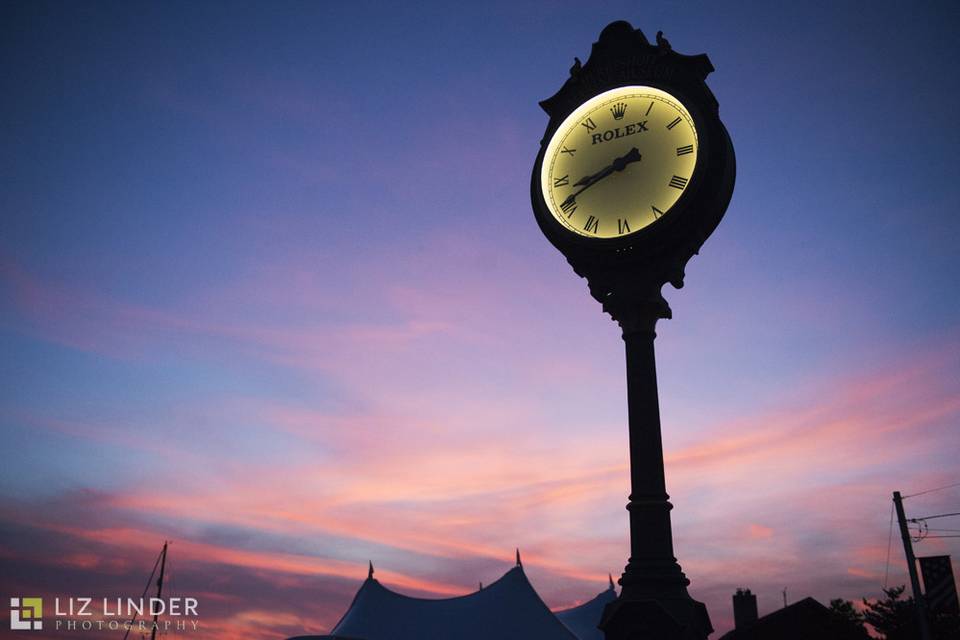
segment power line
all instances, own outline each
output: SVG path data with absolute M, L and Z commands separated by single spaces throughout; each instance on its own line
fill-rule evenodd
M 920 522 L 914 523 L 918 528 L 917 532 L 911 536 L 916 543 L 926 539 L 947 538 L 960 538 L 960 535 L 945 535 L 941 533 L 930 535 L 930 531 L 939 532 L 954 533 L 952 532 L 960 533 L 960 530 L 954 529 L 945 529 L 929 528 L 925 520 L 921 520 Z
M 932 519 L 946 517 L 960 516 L 960 512 L 955 512 L 951 513 L 940 514 L 928 516 L 909 519 L 910 522 L 915 522 Z
M 884 578 L 883 587 L 886 590 L 888 583 L 892 538 L 894 513 L 894 505 L 891 503 L 889 532 L 888 537 L 888 544 L 886 562 L 885 574 Z
M 914 497 L 922 495 L 951 488 L 960 486 L 960 482 L 923 491 L 913 494 L 902 496 L 903 499 Z
M 914 538 L 918 537 L 925 537 L 929 533 L 935 533 L 939 534 L 944 533 L 960 533 L 960 529 L 946 529 L 930 528 L 925 526 L 921 526 L 916 529 L 912 529 L 910 530 Z

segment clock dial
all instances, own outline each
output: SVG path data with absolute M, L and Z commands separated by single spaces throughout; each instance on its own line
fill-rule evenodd
M 692 179 L 698 155 L 698 138 L 693 119 L 680 101 L 665 91 L 645 86 L 627 86 L 601 93 L 579 107 L 564 120 L 548 144 L 541 169 L 541 187 L 544 199 L 552 215 L 570 231 L 592 238 L 616 238 L 634 233 L 667 216 Z

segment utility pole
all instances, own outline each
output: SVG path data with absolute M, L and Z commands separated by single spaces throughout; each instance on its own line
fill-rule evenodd
M 925 597 L 920 588 L 919 579 L 916 566 L 916 559 L 913 552 L 911 540 L 902 503 L 902 497 L 899 491 L 893 491 L 893 498 L 898 520 L 911 582 L 911 587 L 920 630 L 921 640 L 931 640 Z

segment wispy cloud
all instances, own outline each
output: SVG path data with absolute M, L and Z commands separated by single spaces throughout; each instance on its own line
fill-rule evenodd
M 251 416 L 266 433 L 284 433 L 317 456 L 278 466 L 275 461 L 209 459 L 215 470 L 199 484 L 148 483 L 123 491 L 61 496 L 59 506 L 23 504 L 6 509 L 4 521 L 42 531 L 41 540 L 70 552 L 61 557 L 40 546 L 29 553 L 52 570 L 125 571 L 155 551 L 158 539 L 173 538 L 180 565 L 208 566 L 207 576 L 254 572 L 274 586 L 309 578 L 341 585 L 328 610 L 337 611 L 363 576 L 367 559 L 374 559 L 383 582 L 409 592 L 441 596 L 462 593 L 478 580 L 490 581 L 509 565 L 510 545 L 521 546 L 528 570 L 549 603 L 558 607 L 588 596 L 624 563 L 626 516 L 622 510 L 627 480 L 623 425 L 610 425 L 551 446 L 550 425 L 530 406 L 474 407 L 444 416 L 411 412 L 333 413 L 252 398 L 235 398 L 229 414 Z M 947 454 L 960 444 L 954 425 L 960 413 L 954 370 L 956 342 L 925 353 L 892 360 L 888 369 L 815 385 L 810 392 L 788 394 L 780 408 L 717 425 L 689 444 L 666 452 L 668 483 L 673 495 L 678 554 L 698 596 L 706 599 L 719 623 L 725 625 L 730 590 L 744 584 L 764 594 L 760 607 L 774 607 L 780 589 L 824 599 L 876 594 L 884 575 L 902 579 L 901 562 L 885 568 L 890 490 L 948 479 L 952 463 Z M 238 594 L 230 603 L 231 623 L 252 632 L 262 624 L 259 609 Z M 33 424 L 81 438 L 113 437 L 118 432 L 33 419 Z M 503 421 L 530 429 L 520 437 L 491 441 L 480 427 Z M 301 621 L 305 603 L 292 601 L 284 614 Z M 82 527 L 73 518 L 85 512 Z

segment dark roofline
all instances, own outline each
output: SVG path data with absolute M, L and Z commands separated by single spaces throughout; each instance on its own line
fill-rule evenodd
M 721 640 L 736 640 L 738 633 L 756 629 L 769 624 L 774 624 L 788 612 L 790 612 L 798 608 L 812 606 L 819 609 L 828 614 L 830 609 L 812 597 L 807 597 L 760 617 L 753 623 L 743 627 L 732 629 L 718 639 Z

